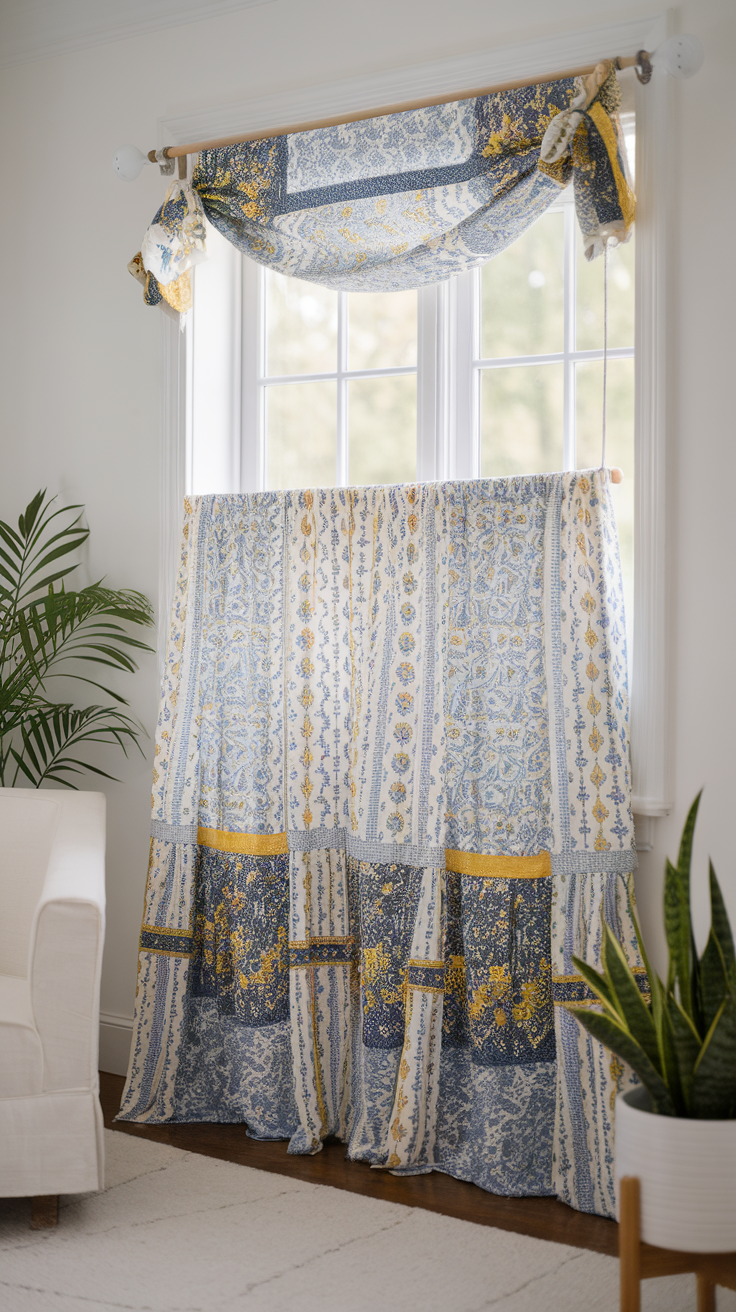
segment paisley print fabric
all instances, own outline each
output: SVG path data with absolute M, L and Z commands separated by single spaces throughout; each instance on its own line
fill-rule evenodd
M 578 81 L 566 79 L 378 118 L 200 152 L 192 179 L 193 199 L 188 203 L 189 188 L 161 207 L 144 239 L 140 267 L 147 305 L 173 300 L 165 282 L 184 264 L 192 243 L 191 229 L 195 198 L 212 226 L 252 259 L 282 273 L 348 291 L 394 291 L 431 284 L 483 263 L 505 249 L 543 213 L 563 186 L 572 180 L 586 252 L 590 258 L 601 252 L 604 240 L 627 241 L 633 224 L 634 206 L 617 109 L 620 96 L 613 72 L 579 125 L 567 152 L 553 164 L 540 159 L 541 143 L 548 125 L 578 96 Z M 197 259 L 202 251 L 197 228 Z
M 613 1216 L 613 1099 L 632 1077 L 577 1027 L 564 1004 L 590 1000 L 571 956 L 599 962 L 602 908 L 646 987 L 631 923 L 633 853 L 625 633 L 616 537 L 605 472 L 455 483 L 203 497 L 186 504 L 181 567 L 174 605 L 156 743 L 151 855 L 140 947 L 135 1036 L 122 1119 L 240 1121 L 257 1137 L 288 1138 L 290 1152 L 316 1152 L 327 1135 L 340 1136 L 350 1157 L 400 1172 L 441 1170 L 505 1194 L 557 1194 L 575 1206 Z

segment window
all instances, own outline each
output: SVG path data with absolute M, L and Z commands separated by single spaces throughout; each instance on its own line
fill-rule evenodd
M 602 425 L 604 272 L 602 259 L 586 262 L 570 189 L 508 250 L 476 272 L 478 310 L 474 318 L 473 385 L 477 400 L 481 476 L 488 477 L 563 469 L 599 467 L 601 461 Z M 623 469 L 624 482 L 612 488 L 618 526 L 627 614 L 631 628 L 634 603 L 634 236 L 627 245 L 608 251 L 607 465 Z M 627 131 L 627 146 L 633 167 L 633 133 Z
M 640 818 L 664 815 L 669 811 L 666 618 L 667 576 L 666 534 L 668 397 L 666 375 L 670 319 L 666 275 L 670 258 L 671 179 L 676 161 L 666 78 L 643 87 L 629 85 L 627 109 L 637 102 L 636 361 L 631 360 L 632 341 L 613 334 L 614 309 L 611 305 L 611 347 L 625 355 L 609 361 L 608 462 L 623 467 L 626 481 L 615 490 L 630 617 L 635 478 L 632 473 L 631 372 L 636 372 L 636 624 L 632 656 L 631 714 L 637 842 Z M 261 271 L 214 235 L 208 263 L 197 268 L 196 313 L 182 334 L 171 320 L 162 318 L 163 370 L 160 597 L 162 617 L 166 616 L 179 562 L 181 501 L 185 491 L 253 490 L 266 485 L 263 396 L 256 365 L 263 279 Z M 477 275 L 419 290 L 417 295 L 416 476 L 469 478 L 481 472 L 480 398 L 470 385 L 456 387 L 459 375 L 481 377 L 481 367 L 471 370 L 473 308 L 480 305 Z M 273 123 L 338 114 L 346 109 L 346 85 L 341 81 L 320 88 L 162 120 L 162 140 L 181 142 Z M 427 94 L 425 86 L 487 85 L 509 79 L 508 51 L 492 49 L 381 75 L 353 79 L 347 109 Z M 597 464 L 600 458 L 598 356 L 575 360 L 576 395 L 567 387 L 565 463 Z M 661 13 L 614 25 L 600 25 L 576 32 L 576 62 L 593 64 L 603 49 L 655 49 L 670 33 L 669 18 Z M 532 76 L 559 63 L 559 50 L 546 39 L 513 51 L 517 76 Z M 601 260 L 589 266 L 575 261 L 577 329 L 597 327 L 587 316 L 601 303 L 598 289 L 584 295 L 587 277 L 602 278 Z M 600 341 L 577 333 L 576 350 L 600 349 Z M 163 662 L 167 624 L 160 624 L 159 651 Z M 570 431 L 575 416 L 576 460 L 571 459 Z M 634 250 L 628 245 L 625 271 L 631 278 Z M 620 276 L 611 264 L 610 291 Z M 564 56 L 571 55 L 566 35 Z
M 262 370 L 260 378 L 266 487 L 273 488 L 411 481 L 416 478 L 417 292 L 379 294 L 339 293 L 268 271 L 263 278 Z
M 603 321 L 603 261 L 584 261 L 571 187 L 519 239 L 495 260 L 440 287 L 384 294 L 336 292 L 259 268 L 211 230 L 208 240 L 210 260 L 196 268 L 192 358 L 192 413 L 188 489 L 197 492 L 394 482 L 447 477 L 489 477 L 599 466 L 601 457 Z M 634 241 L 608 252 L 609 345 L 607 463 L 621 466 L 626 477 L 614 490 L 629 619 L 633 614 L 634 468 Z M 627 148 L 633 161 L 633 115 L 627 125 Z

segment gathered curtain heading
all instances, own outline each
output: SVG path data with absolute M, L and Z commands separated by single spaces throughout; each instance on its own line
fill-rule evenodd
M 619 117 L 620 91 L 614 70 L 591 97 L 584 80 L 569 78 L 382 117 L 203 151 L 197 157 L 191 182 L 173 182 L 129 269 L 144 285 L 144 302 L 182 312 L 191 306 L 190 269 L 206 256 L 206 219 L 240 250 L 268 268 L 336 289 L 351 291 L 399 291 L 432 284 L 486 262 L 512 244 L 551 204 L 562 187 L 573 181 L 576 211 L 588 260 L 601 253 L 606 242 L 627 242 L 633 225 L 635 206 Z

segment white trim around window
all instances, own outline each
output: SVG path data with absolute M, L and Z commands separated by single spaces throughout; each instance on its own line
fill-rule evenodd
M 636 117 L 638 201 L 636 263 L 636 476 L 635 619 L 631 716 L 634 771 L 634 809 L 638 816 L 652 817 L 668 813 L 667 741 L 666 474 L 666 397 L 667 271 L 669 266 L 670 80 L 656 72 L 649 87 L 637 87 Z M 239 105 L 159 121 L 159 145 L 335 114 L 497 80 L 542 76 L 558 68 L 657 47 L 671 30 L 668 12 L 623 23 L 588 28 L 529 43 L 277 94 Z M 469 312 L 468 299 L 477 295 L 477 274 L 470 273 L 419 292 L 418 478 L 473 478 L 479 470 L 477 388 L 456 388 L 450 358 L 479 377 L 481 362 L 468 325 L 478 319 Z M 259 314 L 241 315 L 242 297 L 255 308 L 262 293 L 262 274 L 250 260 L 242 259 L 242 279 L 234 279 L 227 352 L 219 354 L 221 404 L 230 407 L 232 426 L 245 435 L 246 449 L 233 447 L 223 485 L 253 490 L 264 485 L 264 456 L 262 434 L 263 387 L 258 384 L 263 361 L 261 342 L 245 340 L 263 319 Z M 178 561 L 180 517 L 192 445 L 187 435 L 187 353 L 191 351 L 191 335 L 164 319 L 161 490 L 160 610 L 167 613 Z M 574 403 L 574 360 L 567 341 L 563 359 L 567 366 L 566 413 Z M 574 453 L 566 443 L 564 467 L 574 466 Z M 230 367 L 235 353 L 249 365 L 243 369 Z

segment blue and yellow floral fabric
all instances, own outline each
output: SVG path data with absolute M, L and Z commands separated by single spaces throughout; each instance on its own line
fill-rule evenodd
M 543 136 L 554 117 L 567 110 L 580 89 L 575 79 L 566 79 L 383 117 L 200 152 L 191 184 L 209 222 L 239 249 L 268 268 L 330 287 L 354 291 L 392 291 L 429 285 L 481 264 L 508 247 L 546 209 L 566 183 L 572 180 L 587 256 L 598 254 L 605 239 L 627 240 L 634 218 L 634 204 L 617 110 L 620 95 L 613 71 L 578 125 L 568 151 L 553 163 L 545 163 L 540 154 Z M 160 209 L 144 241 L 147 304 L 167 298 L 166 279 L 175 277 L 182 251 L 192 244 L 184 230 L 191 208 L 183 194 Z
M 612 1105 L 630 1076 L 575 1024 L 564 1003 L 590 999 L 571 955 L 599 962 L 601 906 L 640 971 L 631 917 L 634 850 L 630 798 L 625 633 L 618 554 L 606 473 L 594 472 L 470 482 L 204 497 L 188 502 L 155 751 L 151 856 L 140 948 L 135 1037 L 122 1117 L 139 1121 L 244 1121 L 253 1136 L 290 1139 L 290 1152 L 315 1152 L 328 1134 L 343 1138 L 349 1156 L 403 1173 L 439 1169 L 503 1194 L 558 1194 L 575 1206 L 613 1216 Z

